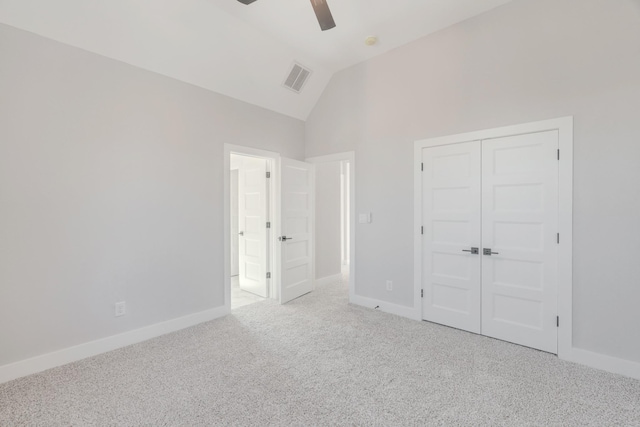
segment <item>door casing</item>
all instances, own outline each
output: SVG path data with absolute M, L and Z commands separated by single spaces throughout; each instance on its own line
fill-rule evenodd
M 572 264 L 573 259 L 572 248 L 573 238 L 572 234 L 573 198 L 573 116 L 478 131 L 448 136 L 415 141 L 414 146 L 414 305 L 412 318 L 422 320 L 422 236 L 421 232 L 422 222 L 422 152 L 424 148 L 532 133 L 553 130 L 558 130 L 559 162 L 559 208 L 558 228 L 560 235 L 560 242 L 558 256 L 558 310 L 559 318 L 558 341 L 558 358 L 572 360 Z

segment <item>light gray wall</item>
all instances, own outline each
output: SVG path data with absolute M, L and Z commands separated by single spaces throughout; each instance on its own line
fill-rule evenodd
M 315 237 L 316 275 L 317 279 L 340 274 L 341 270 L 341 201 L 340 162 L 316 163 L 316 211 L 315 215 L 316 231 Z
M 304 123 L 245 103 L 0 24 L 0 365 L 223 305 L 223 142 L 277 151 L 288 157 L 304 159 Z M 114 319 L 114 302 L 126 299 L 128 315 Z
M 575 116 L 574 258 L 574 342 L 577 347 L 640 362 L 640 342 L 638 338 L 640 285 L 640 2 L 636 0 L 518 0 L 509 4 L 336 74 L 306 124 L 307 157 L 354 150 L 358 164 L 356 212 L 373 212 L 374 223 L 357 227 L 357 294 L 402 305 L 412 305 L 413 178 L 412 147 L 415 140 L 571 115 Z M 394 292 L 385 291 L 385 278 L 394 279 Z

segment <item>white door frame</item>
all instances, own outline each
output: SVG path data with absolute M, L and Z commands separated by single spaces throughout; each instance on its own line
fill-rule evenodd
M 422 320 L 422 301 L 421 297 L 422 277 L 422 237 L 421 233 L 422 219 L 422 182 L 421 169 L 422 149 L 430 147 L 531 133 L 553 130 L 558 130 L 560 155 L 559 162 L 559 225 L 560 241 L 558 257 L 558 314 L 560 318 L 558 333 L 558 358 L 571 360 L 573 347 L 572 338 L 572 259 L 573 165 L 573 117 L 561 118 L 466 133 L 448 136 L 415 141 L 414 146 L 414 306 L 414 318 Z
M 351 216 L 352 214 L 350 200 L 350 185 L 344 185 L 350 183 L 350 172 L 348 175 L 347 173 L 350 167 L 350 162 L 346 161 L 340 161 L 341 172 L 340 170 L 341 178 L 341 209 L 340 213 L 341 231 L 341 270 L 350 263 L 349 251 Z
M 355 166 L 355 151 L 346 152 L 308 158 L 305 161 L 312 164 L 316 164 L 332 162 L 348 161 L 350 165 L 349 170 L 349 189 L 350 219 L 349 248 L 349 282 L 348 286 L 349 302 L 354 304 L 356 272 L 355 257 L 355 232 L 356 228 L 355 215 L 356 210 L 355 205 Z M 315 221 L 314 223 L 314 236 L 315 234 Z
M 224 298 L 226 311 L 229 312 L 231 307 L 230 244 L 230 166 L 230 157 L 232 153 L 245 156 L 258 157 L 266 159 L 268 163 L 268 169 L 271 173 L 269 181 L 269 193 L 271 197 L 269 201 L 269 217 L 272 223 L 279 217 L 277 210 L 280 202 L 277 187 L 277 166 L 281 157 L 279 153 L 247 147 L 225 143 L 224 146 L 224 173 L 223 175 L 224 213 Z M 276 229 L 272 227 L 270 232 L 269 245 L 269 257 L 268 268 L 272 273 L 272 278 L 269 282 L 268 287 L 268 295 L 270 299 L 278 299 L 278 291 L 274 277 L 274 271 L 276 271 L 275 258 L 276 251 L 275 244 L 277 240 L 272 232 Z

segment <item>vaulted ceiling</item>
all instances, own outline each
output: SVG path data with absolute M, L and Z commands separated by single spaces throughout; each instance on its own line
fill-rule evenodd
M 335 72 L 506 3 L 512 0 L 327 0 L 337 25 L 334 29 L 321 32 L 309 0 L 260 0 L 247 6 L 233 0 L 0 0 L 0 22 L 177 79 L 299 119 L 305 120 Z M 299 94 L 284 88 L 282 84 L 295 61 L 312 70 L 311 78 Z M 364 45 L 367 36 L 376 36 L 379 42 L 373 46 Z

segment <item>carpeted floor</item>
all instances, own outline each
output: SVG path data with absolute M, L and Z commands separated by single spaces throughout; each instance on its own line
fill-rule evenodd
M 548 354 L 429 323 L 413 321 L 347 304 L 345 283 L 334 283 L 283 306 L 267 300 L 239 308 L 227 317 L 49 371 L 0 385 L 0 426 L 177 426 L 252 425 L 313 426 L 317 425 L 418 426 L 640 426 L 640 381 L 623 377 L 564 362 Z

